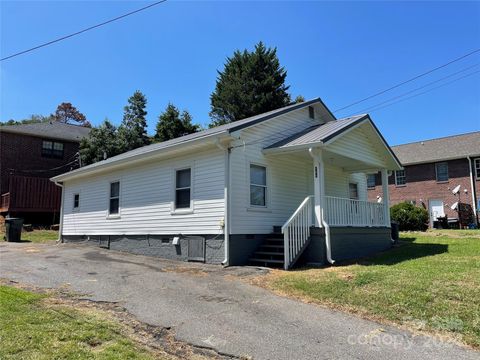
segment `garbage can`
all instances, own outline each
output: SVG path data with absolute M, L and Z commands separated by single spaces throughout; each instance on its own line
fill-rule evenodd
M 5 220 L 6 236 L 6 240 L 9 242 L 19 242 L 21 239 L 21 234 L 23 223 L 23 219 L 19 218 L 6 218 Z
M 397 242 L 399 239 L 399 226 L 398 222 L 394 221 L 392 221 L 391 224 L 391 237 L 394 242 Z

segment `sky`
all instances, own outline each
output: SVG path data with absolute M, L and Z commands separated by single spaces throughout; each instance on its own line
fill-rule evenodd
M 383 90 L 480 48 L 480 2 L 448 2 L 440 1 L 410 2 L 374 1 L 370 2 L 322 1 L 307 2 L 269 1 L 262 2 L 230 1 L 169 1 L 111 24 L 0 63 L 0 121 L 24 119 L 33 114 L 49 115 L 60 102 L 70 102 L 86 115 L 93 125 L 98 125 L 106 118 L 119 125 L 127 98 L 136 90 L 142 91 L 148 99 L 148 131 L 153 134 L 158 116 L 170 102 L 192 114 L 194 122 L 205 126 L 209 124 L 210 95 L 214 89 L 218 70 L 222 69 L 226 59 L 237 49 L 252 49 L 259 40 L 276 49 L 281 63 L 287 70 L 287 81 L 293 98 L 300 94 L 307 99 L 318 97 L 333 111 Z M 338 118 L 365 112 L 369 108 L 433 82 L 416 93 L 442 86 L 426 93 L 371 112 L 371 118 L 391 145 L 480 130 L 480 71 L 480 51 L 461 60 L 382 95 L 335 113 Z M 147 5 L 150 2 L 114 1 L 0 1 L 0 52 L 3 57 L 54 39 Z M 459 72 L 444 80 L 439 79 Z

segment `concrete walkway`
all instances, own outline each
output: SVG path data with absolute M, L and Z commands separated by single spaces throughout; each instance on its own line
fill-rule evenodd
M 255 275 L 259 270 L 247 267 L 222 269 L 218 266 L 177 262 L 110 251 L 87 245 L 55 245 L 51 244 L 35 245 L 24 243 L 0 243 L 0 277 L 15 280 L 21 283 L 50 288 L 67 286 L 95 301 L 120 302 L 127 310 L 141 321 L 161 327 L 170 327 L 175 331 L 177 339 L 195 345 L 210 347 L 222 353 L 259 359 L 410 359 L 480 359 L 480 353 L 424 336 L 414 336 L 407 332 L 339 312 L 277 296 L 263 289 L 251 285 L 239 279 L 243 276 Z

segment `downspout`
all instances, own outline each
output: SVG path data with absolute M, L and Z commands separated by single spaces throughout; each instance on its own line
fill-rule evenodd
M 64 194 L 65 190 L 63 184 L 59 182 L 55 181 L 54 184 L 62 188 L 61 195 L 61 201 L 60 216 L 59 233 L 58 238 L 56 242 L 58 243 L 62 242 L 63 225 L 64 201 Z
M 225 259 L 220 263 L 224 266 L 229 266 L 229 234 L 230 230 L 229 209 L 230 202 L 229 199 L 230 170 L 230 157 L 231 149 L 227 146 L 221 144 L 217 137 L 215 144 L 221 150 L 225 151 L 225 165 L 224 167 L 225 171 L 224 182 L 225 180 L 224 191 L 224 197 L 225 201 L 224 206 L 224 241 Z
M 476 199 L 477 196 L 475 186 L 474 175 L 472 169 L 472 161 L 469 155 L 467 158 L 469 162 L 469 167 L 470 181 L 471 187 L 472 201 L 472 205 L 474 216 L 475 221 L 478 226 L 477 202 Z
M 315 153 L 313 148 L 309 148 L 309 153 L 315 162 L 314 166 L 319 165 L 318 174 L 318 179 L 321 179 L 320 186 L 320 218 L 321 224 L 325 230 L 325 234 L 326 256 L 328 262 L 333 265 L 336 261 L 332 259 L 331 247 L 331 243 L 330 228 L 329 224 L 325 221 L 324 212 L 324 192 L 325 194 L 324 188 L 325 184 L 324 183 L 325 178 L 324 173 L 324 165 L 323 160 L 321 156 L 319 156 Z M 316 182 L 320 180 L 315 179 Z

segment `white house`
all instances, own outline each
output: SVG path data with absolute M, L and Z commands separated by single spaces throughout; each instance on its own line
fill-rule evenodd
M 62 208 L 60 234 L 62 241 L 85 241 L 112 249 L 184 260 L 197 260 L 228 265 L 252 263 L 290 268 L 295 262 L 324 263 L 362 256 L 391 247 L 388 200 L 387 171 L 401 170 L 401 165 L 367 114 L 338 120 L 318 98 L 168 141 L 143 147 L 52 178 L 62 189 Z M 383 203 L 367 202 L 366 174 L 379 172 L 383 175 Z

